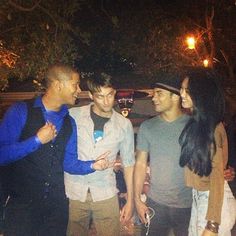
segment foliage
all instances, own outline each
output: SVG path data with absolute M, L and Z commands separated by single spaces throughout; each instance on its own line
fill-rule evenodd
M 235 27 L 236 7 L 233 1 L 195 0 L 190 1 L 184 0 L 161 0 L 157 1 L 153 0 L 142 1 L 138 0 L 70 0 L 66 1 L 42 0 L 12 0 L 6 1 L 0 0 L 1 7 L 0 12 L 0 37 L 6 50 L 18 56 L 14 67 L 1 69 L 0 73 L 6 73 L 1 78 L 13 77 L 25 81 L 34 79 L 38 85 L 42 82 L 44 73 L 49 64 L 56 62 L 63 62 L 74 65 L 87 74 L 94 71 L 105 71 L 113 75 L 121 86 L 148 87 L 152 82 L 153 75 L 162 70 L 170 70 L 188 65 L 200 65 L 205 57 L 211 58 L 213 65 L 234 83 L 235 79 L 236 58 L 236 40 Z M 188 33 L 197 36 L 196 51 L 187 49 L 185 40 Z
M 75 43 L 73 37 L 77 32 L 73 28 L 70 22 L 74 15 L 79 9 L 79 5 L 74 1 L 57 1 L 57 5 L 53 0 L 49 1 L 39 1 L 34 3 L 34 1 L 24 1 L 24 5 L 19 4 L 23 1 L 14 2 L 12 1 L 1 1 L 2 8 L 1 10 L 2 16 L 0 24 L 1 32 L 0 36 L 6 47 L 18 56 L 15 66 L 10 68 L 8 72 L 8 77 L 14 77 L 20 80 L 25 80 L 33 78 L 40 82 L 44 79 L 44 73 L 48 66 L 53 63 L 60 62 L 71 64 L 74 64 L 78 54 L 77 48 Z
M 232 2 L 226 1 L 216 1 L 216 3 L 209 1 L 179 1 L 174 2 L 170 1 L 161 1 L 157 3 L 154 1 L 146 1 L 142 4 L 136 4 L 135 7 L 125 6 L 128 13 L 124 12 L 120 17 L 121 31 L 121 38 L 119 44 L 119 49 L 125 58 L 135 62 L 136 66 L 135 70 L 138 73 L 152 74 L 161 70 L 170 70 L 175 67 L 190 65 L 202 65 L 203 58 L 213 59 L 214 66 L 223 71 L 228 75 L 230 70 L 229 65 L 229 61 L 234 69 L 236 66 L 235 62 L 236 48 L 235 44 L 236 40 L 235 27 L 234 24 L 230 24 L 230 20 L 234 22 L 236 15 L 236 7 Z M 185 41 L 187 34 L 195 35 L 197 42 L 196 50 L 188 50 Z M 128 21 L 124 15 L 130 17 Z M 224 59 L 229 58 L 228 62 Z M 223 52 L 226 52 L 223 58 Z
M 8 78 L 8 74 L 9 70 L 11 70 L 15 65 L 18 58 L 18 55 L 17 55 L 11 51 L 7 50 L 1 41 L 0 42 L 0 90 L 4 90 L 7 87 L 8 83 L 7 84 Z

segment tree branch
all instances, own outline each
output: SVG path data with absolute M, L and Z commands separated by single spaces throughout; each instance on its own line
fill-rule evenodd
M 41 10 L 49 16 L 52 20 L 56 26 L 55 39 L 56 39 L 58 28 L 58 24 L 54 17 L 53 17 L 48 10 L 41 6 L 40 5 L 41 0 L 38 0 L 32 7 L 28 8 L 24 7 L 20 5 L 19 5 L 13 1 L 11 0 L 9 0 L 8 3 L 15 8 L 21 11 L 29 12 L 34 10 L 34 9 L 38 7 Z
M 40 5 L 37 6 L 41 9 L 39 10 L 41 10 L 45 13 L 51 18 L 54 23 L 56 27 L 55 34 L 55 40 L 56 40 L 58 29 L 58 24 L 56 20 L 52 14 L 46 9 Z
M 26 26 L 24 25 L 19 25 L 14 27 L 4 30 L 6 31 L 2 31 L 1 30 L 0 35 L 3 35 L 10 32 L 10 31 L 19 30 L 19 28 L 22 28 Z
M 37 0 L 39 1 L 32 6 L 33 7 L 28 8 L 24 7 L 20 5 L 19 5 L 13 1 L 11 0 L 9 0 L 8 3 L 15 8 L 21 11 L 25 11 L 29 12 L 34 10 L 35 8 L 39 6 L 39 4 L 41 1 L 42 0 Z
M 110 21 L 111 18 L 109 14 L 107 12 L 104 7 L 103 0 L 101 2 L 101 8 L 102 12 L 106 13 L 105 14 L 109 19 Z

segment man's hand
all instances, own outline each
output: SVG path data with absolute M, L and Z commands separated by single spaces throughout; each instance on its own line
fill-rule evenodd
M 92 166 L 94 170 L 104 170 L 108 168 L 110 168 L 114 166 L 114 161 L 110 162 L 108 159 L 108 155 L 110 154 L 110 151 L 108 151 L 104 153 L 97 158 L 93 164 L 93 166 Z
M 141 222 L 146 224 L 147 222 L 146 215 L 149 211 L 148 208 L 145 203 L 144 203 L 140 200 L 136 200 L 135 203 L 137 212 L 139 217 L 141 221 Z
M 201 236 L 218 236 L 218 233 L 215 233 L 209 230 L 205 229 L 202 234 Z
M 131 218 L 132 216 L 133 207 L 132 202 L 126 202 L 126 203 L 122 209 L 121 208 L 120 217 L 120 222 L 125 225 L 125 223 L 126 225 Z
M 226 181 L 233 181 L 235 177 L 235 169 L 233 167 L 229 166 L 228 168 L 224 170 L 224 177 Z
M 116 160 L 114 163 L 114 168 L 113 168 L 115 172 L 117 172 L 122 169 L 122 165 L 120 160 Z
M 47 122 L 45 125 L 38 130 L 37 134 L 36 134 L 42 144 L 45 144 L 49 142 L 55 138 L 57 134 L 57 132 L 56 128 L 51 122 Z

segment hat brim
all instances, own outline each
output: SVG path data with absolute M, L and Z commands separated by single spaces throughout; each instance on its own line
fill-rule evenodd
M 159 88 L 164 89 L 171 92 L 176 94 L 179 95 L 180 95 L 180 90 L 174 87 L 167 85 L 163 83 L 155 83 L 153 87 L 154 88 Z

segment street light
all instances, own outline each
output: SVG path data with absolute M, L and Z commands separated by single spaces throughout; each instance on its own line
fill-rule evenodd
M 204 67 L 208 67 L 209 65 L 209 60 L 208 59 L 204 59 L 203 62 Z
M 195 49 L 196 40 L 195 39 L 193 36 L 188 36 L 186 40 L 187 45 L 189 49 Z
M 186 39 L 187 48 L 191 50 L 191 56 L 194 57 L 195 57 L 194 55 L 196 55 L 196 62 L 199 65 L 206 67 L 211 67 L 212 65 L 211 61 L 207 55 L 206 51 L 204 47 L 204 45 L 201 39 L 201 36 L 198 36 L 197 39 L 193 36 L 187 36 Z M 201 45 L 197 45 L 197 43 L 198 41 L 198 44 L 202 44 Z M 205 53 L 205 57 L 204 55 Z M 193 51 L 193 54 L 192 53 Z

